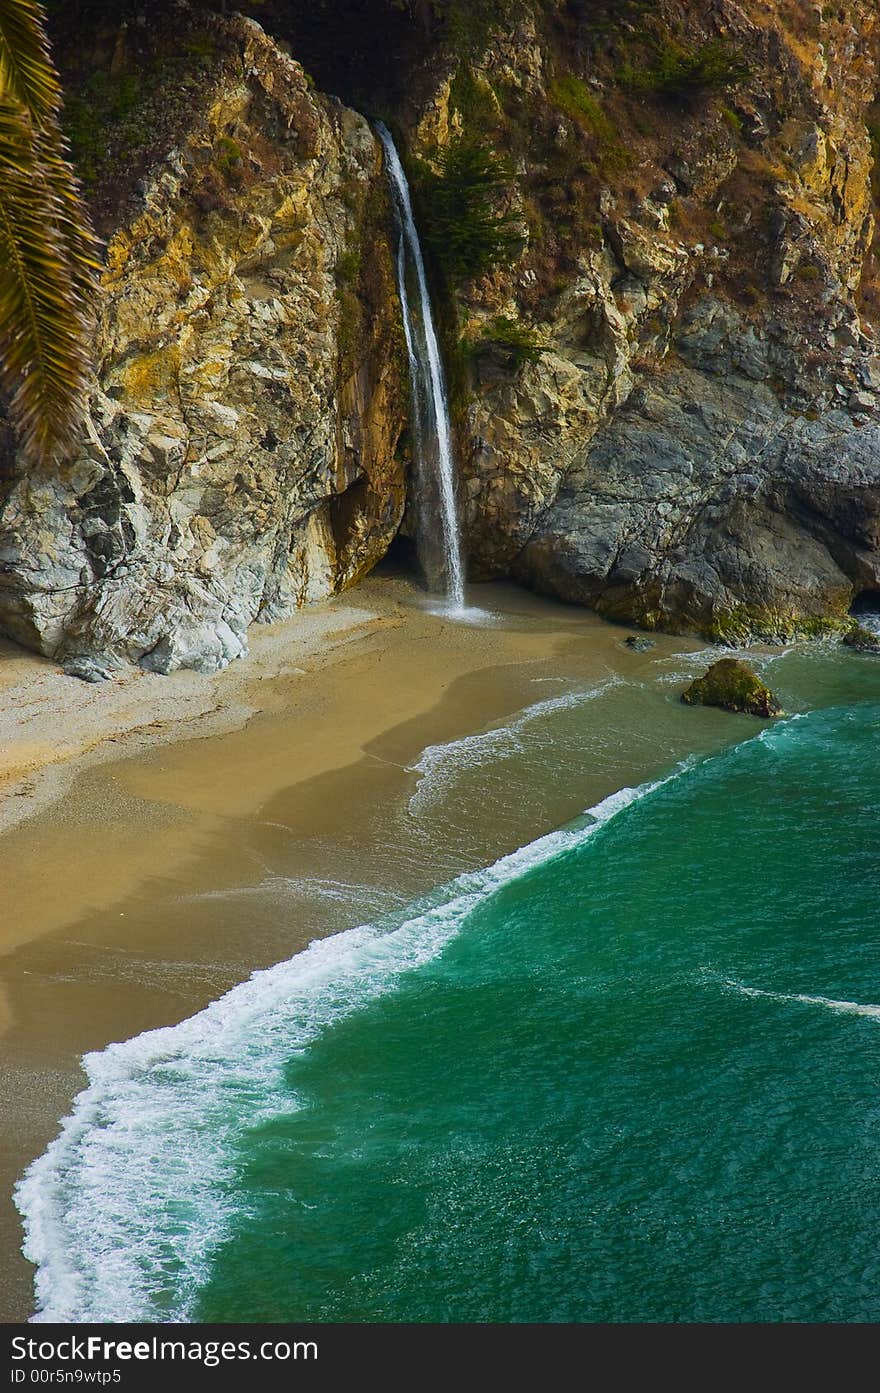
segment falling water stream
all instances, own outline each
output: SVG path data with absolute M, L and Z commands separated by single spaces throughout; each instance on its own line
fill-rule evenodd
M 384 148 L 399 233 L 397 276 L 408 355 L 413 403 L 413 431 L 417 466 L 426 482 L 433 478 L 437 490 L 443 551 L 443 573 L 447 609 L 452 613 L 465 611 L 464 579 L 459 530 L 456 510 L 451 433 L 443 368 L 433 319 L 421 246 L 413 215 L 408 183 L 390 132 L 378 121 L 377 130 Z M 419 313 L 414 315 L 407 287 L 407 267 L 414 271 L 419 303 Z

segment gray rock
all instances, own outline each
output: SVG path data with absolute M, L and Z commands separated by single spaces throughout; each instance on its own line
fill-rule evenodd
M 836 421 L 811 420 L 784 412 L 770 389 L 732 373 L 720 377 L 682 368 L 665 373 L 644 393 L 649 409 L 620 412 L 597 434 L 581 462 L 573 468 L 515 564 L 516 575 L 566 599 L 590 603 L 611 617 L 634 618 L 668 627 L 693 627 L 712 632 L 717 617 L 747 607 L 752 611 L 753 631 L 777 638 L 793 632 L 798 616 L 845 613 L 855 589 L 880 583 L 880 428 L 873 425 L 843 434 Z
M 750 59 L 751 73 L 712 120 L 672 119 L 661 140 L 633 141 L 640 180 L 605 174 L 590 232 L 558 230 L 531 260 L 559 290 L 541 297 L 517 267 L 495 274 L 490 294 L 467 297 L 469 323 L 515 307 L 548 348 L 539 365 L 525 366 L 513 383 L 479 383 L 466 430 L 485 442 L 480 452 L 464 450 L 466 536 L 472 566 L 482 576 L 510 574 L 526 584 L 617 618 L 672 630 L 697 629 L 731 642 L 822 630 L 819 619 L 844 619 L 855 593 L 876 587 L 880 565 L 880 443 L 876 394 L 880 373 L 872 338 L 874 272 L 865 258 L 875 232 L 871 150 L 864 116 L 876 96 L 869 9 L 858 0 L 848 34 L 827 31 L 815 71 L 789 62 L 802 36 L 777 8 L 769 24 L 747 3 L 726 15 Z M 486 66 L 513 82 L 520 37 L 498 38 Z M 531 81 L 526 97 L 533 112 L 547 93 L 547 76 Z M 765 147 L 761 174 L 743 154 L 742 139 Z M 816 103 L 816 92 L 837 73 L 834 104 Z M 449 112 L 438 97 L 431 136 Z M 853 59 L 860 47 L 872 56 L 863 68 Z M 522 193 L 541 202 L 534 184 Z
M 112 676 L 111 670 L 98 659 L 84 655 L 67 657 L 63 664 L 63 670 L 66 675 L 77 678 L 88 683 L 95 683 L 109 680 Z
M 862 117 L 876 94 L 870 58 L 857 62 L 844 26 L 827 26 L 816 72 L 791 60 L 784 15 L 754 24 L 745 5 L 730 22 L 756 62 L 737 94 L 733 123 L 708 103 L 699 120 L 664 114 L 664 141 L 632 139 L 635 175 L 606 169 L 593 213 L 580 222 L 539 207 L 547 236 L 479 284 L 459 287 L 456 314 L 472 343 L 500 316 L 517 315 L 543 345 L 538 360 L 502 369 L 485 354 L 456 415 L 461 511 L 472 579 L 503 575 L 644 627 L 697 628 L 729 642 L 788 636 L 817 618 L 845 615 L 856 592 L 880 588 L 880 364 L 855 299 L 873 230 L 870 144 Z M 43 653 L 95 652 L 165 673 L 183 665 L 211 672 L 245 651 L 249 624 L 283 617 L 350 584 L 382 555 L 404 516 L 406 469 L 397 449 L 409 398 L 379 147 L 362 117 L 315 93 L 301 69 L 248 20 L 223 20 L 235 61 L 218 60 L 192 102 L 192 125 L 144 176 L 136 208 L 111 238 L 88 426 L 76 456 L 61 467 L 26 473 L 17 461 L 0 460 L 0 626 Z M 544 111 L 560 55 L 549 52 L 529 7 L 521 7 L 475 64 L 494 91 L 520 86 L 523 110 Z M 455 126 L 448 63 L 431 58 L 407 109 L 411 154 L 428 156 Z M 750 174 L 738 136 L 766 142 L 767 168 Z M 846 73 L 829 107 L 815 99 L 829 71 Z M 217 161 L 230 130 L 241 154 Z M 511 195 L 550 196 L 522 183 Z
M 162 673 L 183 666 L 210 673 L 246 651 L 249 623 L 279 619 L 341 590 L 382 556 L 396 531 L 404 506 L 405 467 L 395 448 L 406 419 L 408 391 L 389 238 L 391 223 L 379 146 L 363 117 L 314 92 L 300 69 L 249 20 L 218 20 L 216 64 L 192 103 L 190 125 L 144 178 L 139 198 L 111 239 L 94 359 L 101 364 L 80 449 L 64 465 L 35 472 L 11 457 L 0 461 L 0 629 L 40 652 L 94 651 Z M 232 126 L 244 163 L 254 151 L 267 162 L 244 178 L 232 177 L 221 154 Z

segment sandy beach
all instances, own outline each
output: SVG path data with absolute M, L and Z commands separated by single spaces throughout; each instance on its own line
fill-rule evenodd
M 107 683 L 89 684 L 66 677 L 57 665 L 5 642 L 0 653 L 0 825 L 15 878 L 16 908 L 0 927 L 0 951 L 6 952 L 114 902 L 142 877 L 180 865 L 223 818 L 250 814 L 278 789 L 340 769 L 358 760 L 370 739 L 433 708 L 455 680 L 486 667 L 552 657 L 584 631 L 585 615 L 512 593 L 525 612 L 551 610 L 555 623 L 543 633 L 450 624 L 413 606 L 409 585 L 390 579 L 361 586 L 355 598 L 305 611 L 287 624 L 253 628 L 249 657 L 210 677 L 183 670 L 164 677 L 127 668 Z M 602 645 L 619 646 L 619 633 L 594 619 L 587 621 L 596 670 L 603 670 Z M 463 732 L 482 714 L 482 705 L 463 700 Z M 110 761 L 120 763 L 118 774 L 88 774 Z M 204 740 L 223 735 L 222 753 Z M 161 749 L 167 753 L 136 763 L 136 757 Z M 503 695 L 486 706 L 503 714 Z M 34 819 L 51 809 L 37 836 Z
M 351 925 L 351 913 L 375 914 L 472 865 L 476 868 L 578 812 L 568 788 L 540 812 L 512 807 L 504 819 L 440 828 L 419 853 L 391 848 L 382 812 L 413 781 L 412 764 L 426 748 L 502 722 L 563 680 L 595 684 L 618 672 L 637 674 L 659 655 L 699 649 L 701 644 L 662 636 L 649 656 L 625 647 L 625 633 L 589 615 L 504 587 L 483 587 L 496 622 L 456 625 L 433 613 L 409 583 L 389 571 L 340 600 L 251 635 L 251 656 L 212 678 L 183 671 L 166 678 L 127 671 L 111 682 L 90 686 L 62 675 L 55 665 L 7 646 L 0 657 L 0 721 L 4 776 L 0 800 L 8 905 L 0 933 L 0 1015 L 4 1045 L 3 1110 L 0 1317 L 21 1320 L 31 1310 L 31 1270 L 20 1256 L 21 1229 L 10 1191 L 26 1164 L 46 1147 L 82 1082 L 81 1054 L 192 1014 L 254 970 L 291 955 L 313 938 Z M 588 787 L 591 799 L 653 772 L 676 750 L 722 743 L 734 733 L 721 713 L 685 711 L 671 703 L 668 747 L 622 737 Z M 261 897 L 244 916 L 237 899 L 262 886 Z M 265 892 L 278 884 L 278 907 Z

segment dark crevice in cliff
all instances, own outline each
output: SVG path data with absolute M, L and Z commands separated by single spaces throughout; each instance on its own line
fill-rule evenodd
M 449 15 L 456 5 L 423 3 L 401 4 L 394 0 L 313 0 L 312 4 L 293 5 L 287 0 L 263 0 L 258 4 L 204 0 L 204 4 L 145 6 L 141 0 L 49 0 L 46 7 L 55 54 L 65 76 L 94 65 L 115 77 L 121 58 L 114 52 L 121 37 L 136 55 L 149 34 L 164 32 L 171 36 L 211 14 L 227 17 L 237 11 L 256 20 L 270 35 L 288 47 L 321 90 L 370 115 L 391 114 L 411 93 L 414 70 L 446 32 Z M 191 41 L 183 40 L 167 56 L 183 57 Z
M 398 109 L 409 88 L 414 67 L 421 61 L 437 27 L 433 7 L 427 3 L 412 6 L 396 4 L 388 0 L 314 0 L 311 4 L 293 6 L 283 0 L 268 0 L 251 11 L 268 33 L 287 43 L 320 89 L 369 115 L 387 115 Z
M 391 542 L 383 558 L 376 566 L 375 573 L 381 576 L 404 576 L 420 585 L 425 585 L 423 574 L 419 562 L 414 540 L 402 530 L 399 530 Z
M 869 613 L 880 613 L 880 589 L 865 589 L 856 594 L 850 608 L 850 613 L 857 617 L 862 614 Z

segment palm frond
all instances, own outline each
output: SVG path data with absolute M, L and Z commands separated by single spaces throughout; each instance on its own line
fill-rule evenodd
M 16 102 L 0 99 L 0 368 L 0 390 L 8 399 L 8 411 L 27 457 L 33 463 L 52 458 L 70 438 L 82 414 L 89 365 L 87 354 L 87 315 L 83 296 L 71 277 L 70 240 L 76 242 L 79 229 L 69 230 L 70 215 L 51 152 L 41 148 L 41 137 L 34 130 L 27 110 Z M 80 282 L 87 274 L 81 267 Z
M 67 147 L 60 129 L 53 125 L 39 133 L 39 158 L 44 177 L 56 200 L 56 225 L 63 247 L 72 289 L 80 300 L 80 308 L 87 324 L 91 324 L 98 279 L 102 268 L 99 257 L 100 244 L 93 232 L 82 199 L 80 188 L 67 154 Z
M 41 124 L 56 116 L 61 107 L 61 88 L 52 64 L 44 24 L 44 8 L 35 0 L 0 0 L 0 92 L 8 99 L 16 100 L 30 112 L 36 123 Z
M 97 287 L 98 251 L 57 120 L 61 102 L 60 86 L 49 53 L 41 6 L 34 0 L 0 0 L 0 393 L 5 398 L 9 417 L 31 464 L 51 459 L 71 444 L 84 411 L 92 305 Z

